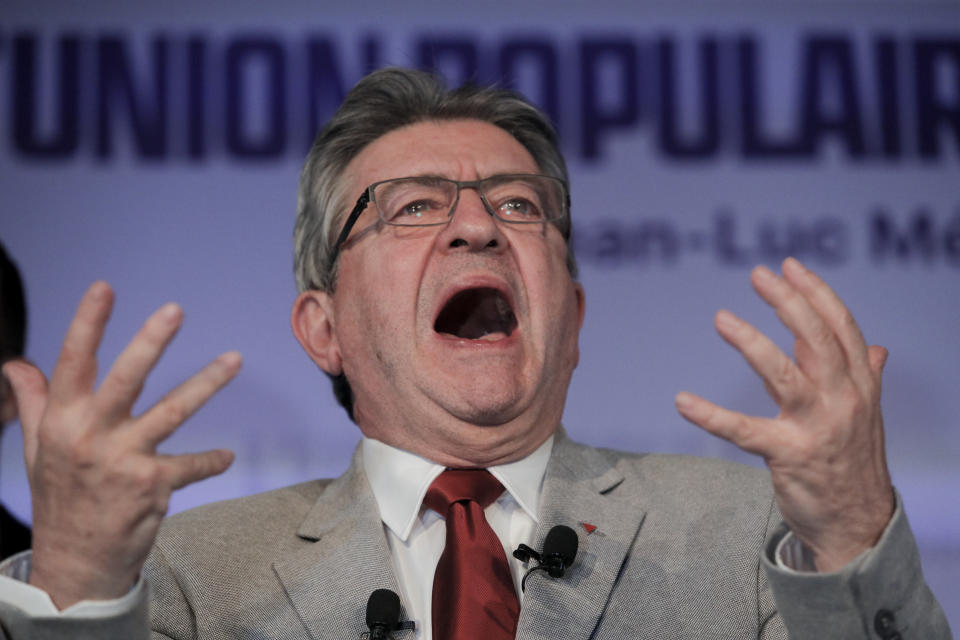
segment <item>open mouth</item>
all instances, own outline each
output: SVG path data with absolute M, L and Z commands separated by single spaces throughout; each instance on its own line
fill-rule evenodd
M 474 340 L 498 340 L 510 336 L 517 326 L 517 320 L 508 300 L 498 289 L 483 287 L 463 290 L 452 296 L 443 307 L 434 324 L 434 330 L 441 334 L 447 334 L 461 339 Z

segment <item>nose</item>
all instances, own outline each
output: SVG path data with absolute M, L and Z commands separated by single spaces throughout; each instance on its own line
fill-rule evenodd
M 443 229 L 437 239 L 443 249 L 450 251 L 468 251 L 472 252 L 487 251 L 502 252 L 508 247 L 508 240 L 501 227 L 501 222 L 488 211 L 476 189 L 464 188 L 460 191 L 459 200 L 452 214 L 452 218 Z

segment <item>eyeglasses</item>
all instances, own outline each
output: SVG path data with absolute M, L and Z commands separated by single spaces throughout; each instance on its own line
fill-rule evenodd
M 473 181 L 457 181 L 441 177 L 429 176 L 397 178 L 376 182 L 370 185 L 358 199 L 335 243 L 330 260 L 332 266 L 356 222 L 369 203 L 373 203 L 380 220 L 387 225 L 414 227 L 442 225 L 448 223 L 454 214 L 463 187 L 476 189 L 487 212 L 499 220 L 512 224 L 543 224 L 564 219 L 569 209 L 569 196 L 566 184 L 563 180 L 549 176 L 533 174 L 506 174 Z

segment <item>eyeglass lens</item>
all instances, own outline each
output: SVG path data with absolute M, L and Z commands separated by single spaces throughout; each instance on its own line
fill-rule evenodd
M 375 185 L 372 195 L 381 218 L 389 224 L 415 226 L 446 223 L 457 201 L 458 187 L 457 182 L 448 179 L 431 177 L 413 177 L 386 181 Z M 478 182 L 483 196 L 494 214 L 504 221 L 518 223 L 532 223 L 553 220 L 562 217 L 563 190 L 560 182 L 544 176 L 495 176 Z

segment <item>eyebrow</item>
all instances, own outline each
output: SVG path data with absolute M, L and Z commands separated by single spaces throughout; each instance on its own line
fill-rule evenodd
M 456 178 L 438 173 L 432 172 L 417 173 L 398 176 L 398 178 L 422 178 L 443 179 L 458 182 L 470 182 L 484 180 L 495 177 L 513 175 L 542 175 L 528 170 L 504 170 L 478 177 L 474 180 L 459 180 Z M 387 178 L 376 182 L 380 182 L 397 178 Z

